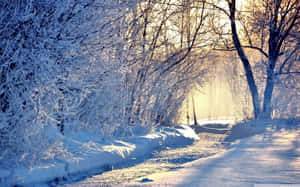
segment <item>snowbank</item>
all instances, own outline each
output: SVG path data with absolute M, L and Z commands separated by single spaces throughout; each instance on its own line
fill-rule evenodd
M 27 168 L 15 168 L 10 171 L 4 170 L 0 168 L 0 185 L 24 185 L 41 183 L 50 181 L 61 178 L 66 178 L 71 175 L 85 172 L 89 172 L 94 169 L 98 171 L 105 171 L 105 168 L 111 168 L 113 165 L 125 163 L 134 158 L 138 158 L 151 153 L 156 149 L 160 149 L 167 147 L 181 146 L 190 144 L 199 139 L 193 130 L 187 126 L 176 126 L 174 127 L 161 127 L 156 129 L 155 133 L 142 136 L 134 137 L 123 140 L 116 140 L 104 141 L 103 139 L 92 134 L 85 133 L 69 134 L 62 138 L 65 146 L 72 155 L 68 158 L 44 163 L 29 169 Z
M 254 135 L 264 133 L 267 128 L 272 126 L 274 123 L 274 121 L 267 119 L 258 119 L 254 120 L 251 120 L 243 122 L 240 123 L 232 127 L 232 128 L 229 133 L 229 137 L 228 135 L 224 140 L 226 142 L 232 142 L 238 139 L 240 139 L 253 136 Z

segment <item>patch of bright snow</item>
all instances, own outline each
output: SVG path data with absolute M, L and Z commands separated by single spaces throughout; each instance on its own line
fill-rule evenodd
M 174 127 L 169 127 L 159 128 L 155 133 L 142 136 L 128 138 L 124 140 L 108 140 L 104 141 L 103 138 L 94 134 L 86 132 L 71 133 L 61 137 L 61 141 L 64 142 L 64 146 L 70 154 L 68 158 L 57 160 L 47 161 L 46 162 L 31 168 L 15 168 L 10 171 L 2 170 L 0 167 L 0 186 L 5 185 L 5 186 L 14 185 L 31 185 L 40 183 L 40 184 L 59 178 L 66 178 L 71 175 L 86 172 L 88 173 L 94 169 L 98 168 L 98 172 L 103 168 L 124 163 L 131 158 L 137 158 L 150 153 L 157 149 L 168 147 L 176 146 L 176 147 L 193 143 L 194 141 L 199 139 L 193 130 L 187 126 L 176 126 Z
M 237 121 L 233 120 L 204 120 L 202 121 L 201 121 L 196 122 L 200 125 L 215 124 L 225 124 L 223 125 L 229 124 L 233 124 Z
M 280 130 L 271 127 L 266 129 L 263 133 L 237 141 L 228 151 L 220 153 L 210 157 L 200 159 L 187 164 L 186 164 L 184 168 L 171 172 L 173 173 L 160 174 L 153 176 L 148 176 L 149 180 L 153 180 L 146 185 L 155 186 L 209 186 L 213 187 L 224 186 L 240 186 L 251 187 L 257 184 L 269 184 L 273 186 L 279 186 L 282 184 L 290 184 L 288 186 L 300 186 L 300 129 L 291 129 L 287 130 L 283 128 Z M 142 183 L 138 183 L 139 187 L 143 185 Z

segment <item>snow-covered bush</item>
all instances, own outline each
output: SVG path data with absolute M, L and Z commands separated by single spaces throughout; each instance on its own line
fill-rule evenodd
M 57 38 L 63 25 L 54 20 L 59 19 L 56 13 L 59 9 L 60 5 L 55 1 L 40 2 L 38 1 L 23 0 L 21 1 L 1 1 L 0 10 L 1 17 L 0 20 L 1 27 L 0 42 L 1 53 L 0 57 L 1 89 L 1 117 L 0 122 L 1 126 L 0 130 L 1 136 L 1 157 L 14 159 L 18 161 L 27 155 L 32 156 L 30 153 L 46 149 L 48 146 L 46 138 L 41 134 L 44 124 L 40 122 L 39 117 L 40 115 L 38 99 L 41 94 L 40 88 L 48 84 L 48 80 L 54 80 L 61 70 L 61 60 L 66 49 L 69 44 L 65 41 L 59 41 Z
M 39 155 L 48 152 L 54 152 L 55 148 L 61 150 L 61 146 L 52 146 L 59 143 L 59 131 L 64 132 L 65 124 L 75 123 L 79 128 L 91 125 L 91 120 L 99 126 L 94 129 L 101 129 L 101 121 L 96 118 L 86 120 L 89 112 L 93 110 L 100 112 L 111 110 L 111 102 L 117 102 L 118 95 L 114 95 L 118 90 L 120 83 L 115 84 L 111 82 L 117 81 L 121 82 L 120 77 L 111 77 L 118 73 L 120 62 L 116 64 L 109 60 L 109 55 L 101 58 L 89 53 L 97 51 L 100 55 L 103 47 L 112 47 L 104 45 L 113 41 L 113 36 L 109 35 L 114 32 L 110 24 L 116 19 L 120 19 L 134 4 L 128 1 L 121 4 L 116 1 L 78 1 L 72 0 L 64 1 L 48 0 L 50 1 L 22 0 L 18 1 L 0 1 L 0 23 L 1 27 L 0 34 L 0 72 L 1 78 L 0 85 L 1 89 L 0 98 L 1 108 L 0 117 L 0 138 L 1 160 L 12 160 L 15 164 L 24 159 L 38 160 L 44 158 Z M 86 100 L 93 100 L 93 93 L 99 95 L 101 101 L 109 100 L 102 106 L 85 106 Z M 50 133 L 58 127 L 57 133 Z M 102 81 L 102 76 L 109 82 Z M 104 98 L 111 95 L 112 99 Z M 103 106 L 102 110 L 96 110 Z M 110 62 L 112 66 L 107 66 Z
M 149 47 L 153 41 L 154 37 L 145 38 L 143 29 L 147 22 L 141 22 L 144 18 L 136 15 L 139 1 L 129 0 L 124 1 L 114 0 L 68 0 L 64 1 L 48 0 L 16 0 L 0 1 L 0 134 L 0 165 L 5 162 L 7 166 L 14 167 L 19 164 L 29 166 L 39 161 L 70 156 L 60 139 L 69 132 L 83 130 L 90 131 L 104 137 L 133 135 L 143 129 L 150 130 L 151 126 L 163 123 L 172 123 L 177 116 L 177 111 L 186 94 L 191 82 L 201 75 L 201 71 L 195 71 L 199 66 L 191 61 L 190 66 L 177 66 L 171 71 L 165 71 L 175 61 L 184 56 L 184 50 L 173 49 L 168 58 L 162 51 L 165 41 L 160 41 L 163 37 L 162 32 L 154 30 L 152 34 L 158 32 L 156 40 L 158 47 Z M 149 31 L 158 26 L 152 25 Z

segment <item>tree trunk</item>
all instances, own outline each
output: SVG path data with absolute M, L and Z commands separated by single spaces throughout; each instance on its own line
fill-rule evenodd
M 63 136 L 64 134 L 64 113 L 63 115 L 64 109 L 64 105 L 63 101 L 64 103 L 65 94 L 64 81 L 62 79 L 58 79 L 57 83 L 58 87 L 58 90 L 60 94 L 60 98 L 58 100 L 58 108 L 57 121 L 58 121 L 57 125 L 58 129 Z
M 235 18 L 236 5 L 235 0 L 232 0 L 232 2 L 228 1 L 229 6 L 230 10 L 230 18 L 232 34 L 233 41 L 236 48 L 239 56 L 243 64 L 244 70 L 246 75 L 247 81 L 250 91 L 252 97 L 252 101 L 254 112 L 254 117 L 257 118 L 258 118 L 260 114 L 260 110 L 259 97 L 257 87 L 254 78 L 252 69 L 248 59 L 241 45 L 238 35 L 236 27 Z
M 267 78 L 267 82 L 266 87 L 264 93 L 263 111 L 262 117 L 267 118 L 271 118 L 272 109 L 271 106 L 272 95 L 274 86 L 274 83 L 273 78 L 268 76 Z
M 267 71 L 267 77 L 265 89 L 264 93 L 263 110 L 262 117 L 267 118 L 271 118 L 272 110 L 271 103 L 274 86 L 274 71 L 276 64 L 277 59 L 278 59 L 281 46 L 280 39 L 280 28 L 281 27 L 277 28 L 278 22 L 278 13 L 281 2 L 279 1 L 275 1 L 274 16 L 270 19 L 269 38 L 268 45 L 269 49 L 269 53 Z
M 272 110 L 271 102 L 273 93 L 274 85 L 274 72 L 275 66 L 277 59 L 276 54 L 275 57 L 269 57 L 269 61 L 268 59 L 269 64 L 267 68 L 267 76 L 266 85 L 264 93 L 263 110 L 263 112 L 262 117 L 267 118 L 271 118 Z
M 0 73 L 0 85 L 1 85 L 3 90 L 1 90 L 2 92 L 0 95 L 0 112 L 1 112 L 5 113 L 9 108 L 9 106 L 8 91 L 6 83 L 7 81 L 7 72 L 3 67 L 3 69 Z
M 194 97 L 192 97 L 193 107 L 193 113 L 194 125 L 198 125 L 197 120 L 196 112 L 195 108 L 195 104 Z

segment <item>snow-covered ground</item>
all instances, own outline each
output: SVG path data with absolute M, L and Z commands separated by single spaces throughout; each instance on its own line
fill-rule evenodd
M 162 149 L 168 147 L 176 147 L 190 144 L 199 139 L 193 130 L 187 126 L 177 126 L 173 127 L 158 127 L 154 133 L 120 140 L 105 140 L 100 137 L 93 134 L 81 132 L 79 133 L 69 134 L 62 138 L 62 142 L 64 143 L 64 147 L 68 149 L 70 156 L 64 159 L 49 161 L 31 168 L 11 168 L 11 170 L 5 170 L 0 168 L 0 186 L 17 185 L 25 185 L 42 184 L 49 181 L 65 179 L 84 172 L 86 176 L 87 173 L 93 174 L 96 168 L 97 173 L 101 172 L 113 167 L 115 165 L 125 164 L 129 159 L 137 159 L 151 153 L 155 150 Z
M 208 119 L 200 119 L 202 120 L 198 120 L 197 123 L 197 124 L 201 126 L 204 125 L 215 124 L 232 125 L 236 123 L 238 121 L 231 119 L 233 120 L 229 119 L 230 120 L 226 119 L 223 120 L 221 119 L 222 120 L 218 119 L 214 120 Z M 194 125 L 194 121 L 190 121 L 189 123 L 185 122 L 182 124 L 187 125 Z
M 222 142 L 226 135 L 222 134 L 200 133 L 198 135 L 201 141 L 197 141 L 191 145 L 183 147 L 175 148 L 167 148 L 163 150 L 155 151 L 150 155 L 142 160 L 137 161 L 133 160 L 126 165 L 122 165 L 121 167 L 99 174 L 92 175 L 82 176 L 76 180 L 76 177 L 71 180 L 64 181 L 58 185 L 64 187 L 81 187 L 116 186 L 121 186 L 131 181 L 141 182 L 142 181 L 147 181 L 147 176 L 157 174 L 155 173 L 169 172 L 181 168 L 183 164 L 202 158 L 210 156 L 220 152 L 224 151 L 226 146 Z
M 234 120 L 203 120 L 196 122 L 200 125 L 204 125 L 215 124 L 221 124 L 225 125 L 227 124 L 232 125 L 236 123 L 236 121 Z
M 222 152 L 213 156 L 197 160 L 184 165 L 184 167 L 175 171 L 162 173 L 157 173 L 153 175 L 149 175 L 144 182 L 145 183 L 134 182 L 129 185 L 139 184 L 137 185 L 164 186 L 208 186 L 212 187 L 227 186 L 253 186 L 256 184 L 262 184 L 270 186 L 277 186 L 285 184 L 294 184 L 290 186 L 300 186 L 300 129 L 298 128 L 291 129 L 281 128 L 279 129 L 274 126 L 267 126 L 266 131 L 251 137 L 236 141 L 230 148 L 228 151 Z
M 0 187 L 14 184 L 29 185 L 36 184 L 41 185 L 45 184 L 56 185 L 58 180 L 66 180 L 67 186 L 82 186 L 96 186 L 100 184 L 109 184 L 112 179 L 110 175 L 102 177 L 87 177 L 88 181 L 82 182 L 81 176 L 88 176 L 101 173 L 114 168 L 127 167 L 134 161 L 141 160 L 133 169 L 140 168 L 135 174 L 128 175 L 132 170 L 124 168 L 125 174 L 116 170 L 108 173 L 115 175 L 124 176 L 128 179 L 115 183 L 124 185 L 176 186 L 254 186 L 254 184 L 295 184 L 300 187 L 300 128 L 272 124 L 271 121 L 260 122 L 254 121 L 254 123 L 246 123 L 232 128 L 231 133 L 224 141 L 234 141 L 227 150 L 217 146 L 213 149 L 214 143 L 209 146 L 201 146 L 202 150 L 196 151 L 190 148 L 198 149 L 198 143 L 185 148 L 187 150 L 168 149 L 189 144 L 199 139 L 193 130 L 187 126 L 182 126 L 158 128 L 151 134 L 119 140 L 105 140 L 95 135 L 83 132 L 65 135 L 62 140 L 72 155 L 64 160 L 57 160 L 28 169 L 24 168 L 16 168 L 12 170 L 4 170 L 0 168 Z M 144 158 L 148 158 L 151 153 L 165 148 L 171 151 L 158 152 L 159 154 L 147 164 L 142 162 Z M 200 159 L 188 163 L 184 162 L 190 158 L 196 158 L 198 155 Z M 226 135 L 216 135 L 223 139 Z M 200 135 L 201 142 L 206 141 Z M 242 139 L 236 140 L 242 137 L 249 137 Z M 206 137 L 210 133 L 204 133 Z M 136 176 L 139 171 L 143 172 Z

